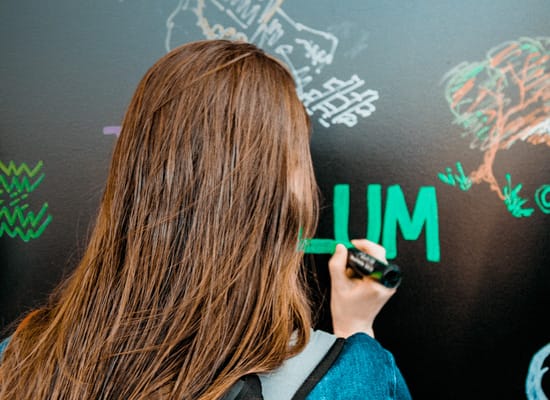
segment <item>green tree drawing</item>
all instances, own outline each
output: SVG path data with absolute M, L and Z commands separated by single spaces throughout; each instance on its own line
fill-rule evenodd
M 508 149 L 521 140 L 534 145 L 550 145 L 550 38 L 524 38 L 504 43 L 490 50 L 482 62 L 463 62 L 447 73 L 443 79 L 446 83 L 445 95 L 454 116 L 453 124 L 458 124 L 464 129 L 463 136 L 472 138 L 470 149 L 478 149 L 483 152 L 483 160 L 480 166 L 467 176 L 473 184 L 487 183 L 505 204 L 513 215 L 518 217 L 531 215 L 532 209 L 523 208 L 525 201 L 518 195 L 522 185 L 511 188 L 510 174 L 506 174 L 507 182 L 505 186 L 501 185 L 494 174 L 493 167 L 497 153 Z M 440 174 L 440 178 L 443 182 L 455 186 L 451 175 L 447 169 L 447 174 Z

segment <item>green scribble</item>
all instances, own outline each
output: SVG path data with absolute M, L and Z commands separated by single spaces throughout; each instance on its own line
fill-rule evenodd
M 488 138 L 487 132 L 489 131 L 490 127 L 488 126 L 483 126 L 482 128 L 478 130 L 475 134 L 479 140 L 486 140 L 487 136 Z M 480 119 L 480 120 L 482 123 L 488 120 L 485 118 Z
M 538 188 L 535 193 L 535 201 L 538 206 L 542 212 L 546 214 L 550 214 L 550 184 L 545 184 Z
M 31 170 L 26 163 L 22 163 L 18 168 L 13 161 L 10 161 L 7 166 L 2 162 L 0 160 L 0 171 L 5 175 L 9 176 L 13 175 L 18 176 L 25 174 L 32 178 L 39 172 L 43 165 L 43 161 L 39 161 L 36 166 Z
M 13 195 L 16 193 L 26 192 L 29 193 L 35 190 L 37 186 L 39 186 L 43 179 L 46 174 L 41 174 L 32 184 L 29 179 L 29 178 L 25 176 L 20 179 L 17 177 L 13 177 L 10 181 L 5 175 L 0 175 L 0 184 L 2 188 L 0 189 L 0 193 L 5 191 Z
M 484 70 L 485 66 L 483 63 L 479 63 L 479 64 L 472 66 L 474 67 L 467 72 L 466 72 L 463 78 L 464 80 L 465 81 L 470 80 L 469 79 L 474 77 L 481 73 Z
M 446 174 L 440 173 L 437 175 L 442 182 L 451 186 L 458 186 L 462 191 L 466 191 L 470 189 L 472 185 L 472 182 L 470 178 L 464 174 L 463 168 L 460 162 L 456 163 L 457 174 L 454 173 L 451 167 L 446 167 Z
M 523 184 L 519 184 L 514 188 L 512 187 L 511 178 L 510 174 L 506 174 L 506 178 L 507 184 L 503 189 L 503 193 L 505 198 L 504 202 L 508 210 L 514 217 L 518 218 L 525 217 L 529 217 L 534 212 L 534 208 L 523 208 L 523 206 L 528 200 L 518 196 Z
M 47 215 L 48 203 L 43 203 L 38 213 L 28 210 L 30 204 L 22 203 L 27 200 L 30 194 L 40 185 L 46 175 L 40 172 L 44 163 L 40 161 L 31 169 L 25 162 L 18 166 L 11 160 L 7 165 L 0 161 L 0 238 L 5 234 L 11 238 L 18 237 L 26 242 L 32 239 L 36 239 L 41 235 L 52 220 L 52 215 Z

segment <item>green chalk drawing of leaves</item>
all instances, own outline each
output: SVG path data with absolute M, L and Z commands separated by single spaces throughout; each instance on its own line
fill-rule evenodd
M 438 177 L 442 182 L 451 186 L 458 186 L 462 191 L 466 191 L 470 189 L 472 185 L 472 182 L 470 178 L 464 174 L 463 168 L 460 162 L 457 162 L 456 165 L 457 174 L 455 174 L 451 167 L 446 167 L 446 174 L 442 173 L 438 173 Z
M 524 204 L 529 200 L 523 198 L 518 195 L 522 187 L 522 184 L 518 184 L 515 188 L 512 187 L 511 178 L 510 174 L 506 174 L 506 178 L 507 184 L 503 189 L 503 193 L 505 197 L 504 202 L 508 210 L 514 217 L 518 218 L 525 217 L 529 217 L 534 212 L 534 208 L 523 208 Z

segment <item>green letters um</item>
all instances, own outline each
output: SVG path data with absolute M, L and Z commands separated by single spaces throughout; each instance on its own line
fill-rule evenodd
M 397 229 L 399 225 L 404 240 L 417 240 L 425 228 L 426 257 L 429 262 L 440 262 L 440 254 L 438 208 L 435 187 L 427 186 L 419 189 L 412 216 L 409 212 L 403 192 L 399 185 L 393 185 L 387 188 L 386 205 L 382 215 L 382 189 L 381 185 L 374 184 L 367 187 L 367 239 L 379 243 L 382 237 L 382 245 L 386 248 L 388 260 L 397 257 Z M 305 253 L 318 254 L 333 253 L 337 243 L 341 243 L 351 248 L 351 245 L 348 231 L 349 221 L 350 193 L 349 184 L 339 184 L 334 187 L 333 210 L 333 218 L 334 239 L 326 239 L 314 238 L 305 241 Z

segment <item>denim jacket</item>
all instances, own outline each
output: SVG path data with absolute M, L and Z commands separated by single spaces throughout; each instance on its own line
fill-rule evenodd
M 3 353 L 9 342 L 9 339 L 11 338 L 8 338 L 0 342 L 0 361 L 1 361 Z
M 363 333 L 357 333 L 347 339 L 339 356 L 325 375 L 317 384 L 307 397 L 308 400 L 336 400 L 341 399 L 352 400 L 356 399 L 381 400 L 410 400 L 411 396 L 401 373 L 396 364 L 392 354 L 383 348 L 378 341 Z

